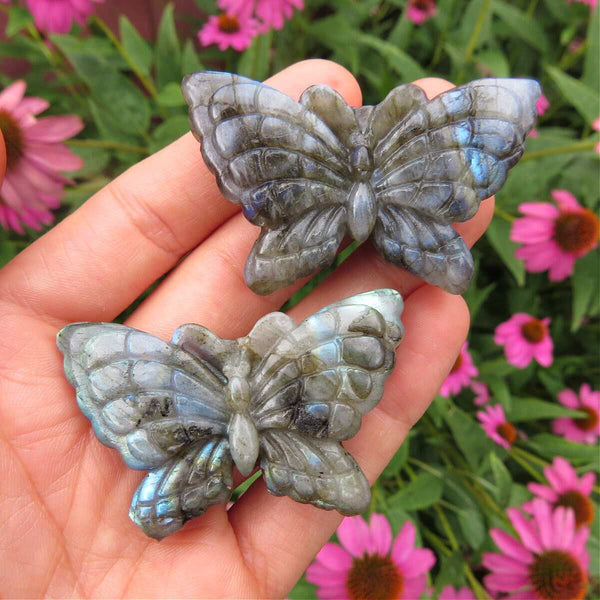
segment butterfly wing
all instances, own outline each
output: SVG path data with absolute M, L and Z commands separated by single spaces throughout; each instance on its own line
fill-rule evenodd
M 356 514 L 364 509 L 369 497 L 369 486 L 358 466 L 338 441 L 354 436 L 360 427 L 362 416 L 379 402 L 383 393 L 383 385 L 393 368 L 395 356 L 394 351 L 403 334 L 401 321 L 402 299 L 395 290 L 377 290 L 355 296 L 328 306 L 297 325 L 287 316 L 275 312 L 259 321 L 248 337 L 250 348 L 262 357 L 250 380 L 253 402 L 251 413 L 260 437 L 260 461 L 269 491 L 277 495 L 288 495 L 301 502 L 309 502 L 323 508 L 335 508 L 344 514 Z
M 277 427 L 292 429 L 304 435 L 340 440 L 354 436 L 360 427 L 362 415 L 372 409 L 382 397 L 384 382 L 391 373 L 395 359 L 395 349 L 403 334 L 400 320 L 402 301 L 400 294 L 392 290 L 377 290 L 355 296 L 328 306 L 306 319 L 298 326 L 288 328 L 266 353 L 251 375 L 250 383 L 253 401 L 252 418 L 259 430 Z M 255 330 L 261 331 L 261 321 L 249 335 L 251 341 Z
M 301 277 L 307 276 L 319 269 L 329 266 L 334 260 L 341 242 L 345 234 L 346 208 L 342 205 L 334 205 L 319 209 L 313 209 L 306 212 L 293 223 L 283 225 L 277 228 L 263 228 L 248 257 L 245 270 L 245 278 L 248 285 L 254 292 L 264 295 L 291 284 Z
M 194 444 L 175 457 L 167 461 L 164 465 L 149 472 L 139 485 L 133 497 L 129 513 L 131 519 L 149 536 L 160 540 L 181 528 L 187 520 L 203 514 L 209 506 L 227 502 L 231 495 L 233 487 L 231 456 L 227 439 L 218 437 L 210 437 Z
M 96 435 L 104 444 L 118 449 L 127 465 L 135 469 L 149 469 L 163 465 L 188 445 L 216 435 L 225 435 L 229 417 L 224 398 L 225 379 L 216 370 L 176 345 L 167 343 L 151 335 L 123 325 L 103 323 L 74 323 L 59 331 L 57 343 L 65 358 L 64 364 L 66 376 L 77 391 L 77 400 L 82 411 L 91 421 Z
M 370 489 L 368 481 L 353 458 L 337 441 L 307 437 L 293 431 L 268 430 L 263 432 L 260 439 L 261 449 L 260 463 L 268 490 L 272 494 L 278 496 L 286 495 L 299 502 L 311 503 L 320 508 L 329 510 L 334 509 L 345 515 L 359 514 L 368 508 L 370 497 Z
M 345 232 L 345 206 L 350 184 L 348 161 L 349 153 L 344 126 L 348 120 L 357 127 L 352 110 L 337 93 L 322 85 L 305 92 L 299 102 L 264 84 L 229 73 L 199 72 L 184 78 L 183 91 L 189 104 L 192 130 L 201 143 L 204 161 L 216 175 L 222 192 L 231 201 L 242 204 L 244 214 L 250 222 L 265 228 L 248 259 L 246 269 L 248 285 L 257 293 L 266 294 L 331 263 Z M 327 122 L 312 109 L 332 107 L 337 109 L 337 118 Z
M 524 79 L 481 79 L 443 93 L 429 102 L 420 89 L 409 84 L 397 87 L 371 112 L 369 124 L 375 143 L 373 153 L 375 169 L 372 181 L 379 209 L 379 218 L 374 231 L 374 242 L 379 252 L 388 260 L 453 293 L 462 293 L 469 286 L 473 268 L 470 252 L 460 237 L 452 230 L 450 223 L 469 219 L 474 215 L 481 201 L 497 192 L 505 181 L 509 169 L 516 164 L 523 153 L 525 138 L 535 123 L 536 115 L 535 104 L 540 94 L 540 86 L 536 81 Z

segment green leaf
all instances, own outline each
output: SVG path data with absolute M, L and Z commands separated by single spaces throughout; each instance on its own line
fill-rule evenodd
M 27 26 L 32 23 L 32 15 L 26 8 L 18 5 L 12 5 L 8 13 L 8 21 L 5 28 L 5 33 L 7 37 L 11 37 L 18 33 Z
M 178 83 L 170 82 L 161 89 L 157 95 L 156 100 L 160 106 L 169 107 L 173 107 L 184 106 L 186 103 L 181 90 L 181 85 Z
M 18 249 L 16 245 L 12 240 L 6 239 L 0 239 L 0 267 L 2 267 L 15 257 L 18 253 Z
M 184 44 L 182 55 L 182 76 L 201 70 L 205 68 L 199 59 L 191 39 L 187 39 Z
M 291 600 L 316 600 L 316 587 L 307 581 L 304 576 L 296 583 L 296 584 L 292 590 L 288 593 L 287 597 Z
M 478 467 L 482 457 L 492 448 L 493 441 L 491 442 L 479 424 L 470 416 L 457 407 L 452 407 L 445 416 L 446 421 L 452 432 L 455 441 L 469 463 L 474 470 Z
M 330 17 L 326 17 L 321 19 L 316 19 L 306 26 L 306 32 L 311 38 L 321 40 L 324 45 L 333 51 L 332 59 L 336 60 L 349 68 L 352 72 L 357 73 L 359 69 L 360 58 L 358 44 L 348 44 L 348 39 L 355 35 L 355 31 L 349 24 L 348 20 L 341 14 L 337 14 Z
M 440 570 L 435 582 L 435 590 L 439 593 L 445 587 L 451 585 L 457 587 L 464 584 L 464 578 L 462 574 L 465 560 L 464 554 L 460 551 L 455 551 L 450 556 L 440 555 Z
M 166 146 L 188 132 L 189 130 L 189 119 L 187 115 L 177 115 L 167 119 L 159 125 L 156 128 L 152 133 L 152 143 L 150 148 L 152 152 L 155 152 Z
M 582 323 L 584 318 L 592 309 L 594 304 L 598 303 L 600 290 L 600 279 L 599 256 L 598 251 L 591 251 L 585 256 L 576 261 L 574 273 L 572 279 L 573 297 L 572 312 L 571 331 L 574 332 L 578 330 Z
M 501 507 L 506 507 L 511 494 L 512 482 L 512 478 L 505 464 L 496 456 L 495 452 L 492 451 L 489 456 L 490 464 L 497 490 L 496 498 Z
M 512 406 L 511 393 L 506 380 L 498 376 L 489 376 L 484 379 L 489 385 L 491 396 L 502 404 L 507 413 L 511 411 Z
M 131 61 L 143 75 L 149 76 L 152 63 L 152 51 L 149 45 L 141 36 L 125 15 L 119 15 L 119 27 L 121 42 L 126 53 L 129 57 Z
M 487 532 L 483 518 L 477 507 L 461 511 L 457 514 L 459 524 L 465 538 L 474 549 L 479 548 L 486 538 Z
M 391 43 L 369 34 L 359 34 L 356 40 L 358 43 L 378 51 L 387 62 L 389 66 L 401 76 L 403 80 L 409 82 L 424 77 L 426 73 L 417 62 L 406 53 Z
M 494 0 L 493 5 L 493 11 L 509 28 L 512 33 L 530 45 L 538 50 L 543 54 L 547 53 L 549 49 L 549 43 L 543 27 L 539 21 L 521 11 L 517 8 L 500 0 Z
M 511 422 L 536 421 L 542 419 L 552 419 L 562 417 L 576 418 L 586 416 L 577 411 L 569 409 L 557 402 L 548 402 L 534 398 L 514 398 L 513 407 L 510 413 L 509 418 Z
M 155 58 L 157 87 L 160 91 L 168 82 L 175 82 L 180 83 L 181 77 L 181 51 L 174 20 L 173 4 L 170 3 L 165 6 L 159 26 L 155 51 Z
M 407 438 L 396 453 L 392 459 L 388 464 L 382 473 L 382 477 L 394 477 L 403 468 L 407 461 L 409 454 L 409 439 Z
M 488 361 L 487 361 L 480 365 L 480 376 L 486 381 L 489 376 L 503 377 L 516 371 L 517 367 L 509 364 L 503 357 Z
M 393 496 L 388 499 L 388 509 L 386 512 L 386 514 L 390 523 L 394 537 L 400 531 L 406 522 L 411 520 L 410 516 L 405 510 L 398 506 L 391 504 L 391 499 Z
M 593 462 L 598 465 L 599 459 L 597 446 L 594 444 L 583 444 L 570 441 L 558 436 L 547 433 L 541 433 L 532 437 L 527 443 L 531 447 L 541 455 L 552 460 L 556 456 L 561 456 L 569 460 Z
M 238 64 L 237 69 L 239 74 L 244 75 L 258 81 L 263 81 L 268 77 L 269 73 L 270 54 L 272 39 L 272 31 L 270 31 L 254 38 L 251 44 L 243 53 Z
M 474 321 L 480 309 L 496 286 L 496 283 L 492 283 L 483 288 L 477 288 L 474 281 L 467 291 L 463 295 L 464 298 L 468 305 L 472 322 Z
M 599 109 L 597 92 L 580 81 L 561 71 L 558 67 L 546 66 L 546 70 L 558 88 L 571 105 L 576 109 L 589 125 L 598 117 Z
M 520 246 L 509 239 L 510 227 L 510 223 L 500 217 L 496 216 L 491 222 L 486 231 L 486 237 L 510 271 L 514 277 L 518 285 L 521 286 L 525 284 L 525 270 L 523 262 L 515 257 L 515 250 Z
M 598 92 L 600 87 L 600 11 L 594 10 L 591 16 L 586 37 L 588 45 L 584 62 L 583 77 L 583 81 L 589 88 Z
M 405 487 L 401 489 L 389 498 L 388 502 L 405 510 L 415 510 L 427 508 L 432 505 L 440 499 L 442 494 L 443 484 L 442 480 L 429 473 L 421 473 Z
M 148 100 L 134 83 L 126 77 L 108 60 L 102 56 L 91 53 L 79 46 L 74 44 L 67 37 L 54 35 L 52 40 L 67 56 L 78 74 L 91 90 L 93 99 L 92 103 L 103 112 L 107 114 L 115 129 L 128 133 L 141 135 L 147 131 L 150 121 L 150 108 Z
M 110 159 L 110 153 L 105 149 L 96 147 L 76 146 L 69 145 L 69 149 L 83 159 L 83 167 L 76 171 L 67 172 L 67 176 L 74 178 L 89 178 L 102 172 L 107 165 Z
M 510 67 L 507 59 L 503 53 L 499 50 L 491 49 L 487 49 L 478 52 L 474 57 L 475 62 L 480 64 L 480 70 L 483 71 L 485 76 L 498 77 L 510 77 Z
M 552 396 L 555 396 L 566 387 L 564 381 L 557 374 L 550 371 L 546 369 L 540 369 L 537 374 L 538 378 L 542 384 L 548 391 Z

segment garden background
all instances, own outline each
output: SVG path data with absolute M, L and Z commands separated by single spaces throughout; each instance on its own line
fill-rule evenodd
M 0 1 L 0 89 L 24 79 L 27 97 L 44 98 L 50 105 L 39 117 L 77 114 L 82 124 L 63 136 L 70 151 L 81 158 L 81 167 L 58 179 L 50 201 L 28 213 L 9 188 L 0 188 L 0 267 L 66 215 L 125 169 L 189 131 L 187 109 L 180 90 L 181 76 L 205 68 L 228 70 L 261 80 L 299 60 L 311 57 L 329 58 L 347 67 L 360 81 L 365 105 L 379 102 L 394 86 L 426 76 L 441 77 L 458 84 L 482 77 L 528 76 L 541 81 L 545 100 L 538 103 L 539 123 L 527 141 L 525 154 L 496 198 L 495 216 L 483 239 L 473 248 L 477 272 L 466 295 L 472 322 L 468 342 L 443 388 L 373 488 L 370 512 L 384 515 L 395 537 L 410 520 L 416 527 L 416 545 L 432 549 L 436 560 L 427 574 L 426 597 L 437 597 L 448 586 L 468 586 L 478 598 L 498 593 L 488 576 L 493 569 L 483 554 L 499 551 L 490 532 L 498 528 L 518 538 L 519 530 L 508 507 L 521 507 L 547 486 L 546 502 L 575 509 L 575 528 L 590 527 L 585 543 L 590 556 L 586 598 L 600 598 L 600 548 L 597 482 L 592 492 L 591 475 L 599 470 L 598 438 L 600 395 L 588 391 L 599 389 L 600 269 L 598 248 L 599 144 L 600 24 L 594 1 L 540 0 L 426 0 L 301 0 L 274 2 L 281 9 L 251 14 L 253 2 L 199 0 L 195 2 L 79 2 L 88 8 L 54 21 L 38 7 L 46 0 Z M 291 593 L 291 598 L 313 598 L 324 590 L 303 578 Z M 17 182 L 15 150 L 8 146 L 8 181 Z M 10 124 L 0 98 L 0 128 L 10 144 Z M 295 295 L 288 307 L 309 292 L 328 273 L 322 273 Z M 548 470 L 550 464 L 564 479 L 560 485 Z M 338 259 L 338 264 L 356 247 L 352 245 Z M 47 165 L 46 171 L 61 170 L 61 164 Z M 544 203 L 528 210 L 523 203 Z M 516 323 L 514 315 L 524 313 L 527 317 Z

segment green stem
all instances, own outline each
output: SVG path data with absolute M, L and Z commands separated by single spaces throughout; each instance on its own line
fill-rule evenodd
M 526 13 L 529 17 L 532 17 L 534 13 L 538 3 L 538 0 L 531 0 Z
M 545 480 L 536 469 L 532 467 L 526 459 L 518 453 L 518 449 L 513 447 L 509 452 L 509 456 L 514 460 L 535 479 L 541 483 L 545 483 Z
M 494 214 L 497 215 L 507 221 L 511 223 L 517 218 L 502 209 L 496 204 L 494 208 Z
M 484 4 L 479 14 L 472 33 L 466 48 L 465 53 L 464 64 L 461 68 L 457 77 L 457 84 L 461 84 L 463 81 L 465 68 L 470 62 L 486 18 L 491 4 L 491 0 L 485 0 Z
M 110 29 L 101 18 L 94 14 L 91 18 L 94 23 L 100 28 L 113 44 L 119 53 L 124 59 L 153 99 L 157 97 L 157 91 L 153 81 L 140 71 L 138 67 L 126 51 L 124 47 Z
M 476 598 L 479 600 L 492 600 L 488 593 L 478 581 L 467 563 L 464 563 L 464 571 L 467 578 L 471 586 L 475 593 Z
M 148 155 L 149 153 L 148 149 L 140 146 L 136 146 L 128 145 L 117 142 L 92 139 L 72 139 L 65 142 L 68 146 L 77 147 L 91 147 L 109 149 L 131 152 L 144 155 Z
M 421 526 L 420 530 L 425 538 L 435 547 L 438 552 L 443 554 L 447 556 L 451 556 L 452 552 L 443 542 L 438 536 L 429 529 L 424 526 Z
M 521 158 L 521 163 L 540 158 L 573 152 L 585 151 L 594 149 L 597 142 L 595 141 L 585 141 L 564 146 L 542 149 L 544 150 L 533 151 L 526 154 Z
M 460 546 L 452 530 L 444 512 L 437 502 L 433 507 L 437 514 L 439 518 L 445 533 L 450 543 L 451 548 L 455 551 L 459 550 Z
M 409 457 L 407 462 L 411 463 L 425 471 L 426 471 L 439 478 L 442 478 L 443 476 L 441 472 L 420 460 L 415 458 Z
M 544 460 L 520 447 L 513 447 L 513 449 L 532 462 L 537 464 L 543 467 L 549 466 L 549 462 Z

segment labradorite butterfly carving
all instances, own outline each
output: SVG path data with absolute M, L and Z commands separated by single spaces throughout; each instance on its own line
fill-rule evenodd
M 188 520 L 203 513 L 209 506 L 229 501 L 233 486 L 233 464 L 246 477 L 259 463 L 269 492 L 347 515 L 359 514 L 369 506 L 370 487 L 360 468 L 340 442 L 356 435 L 363 416 L 378 403 L 395 362 L 395 349 L 402 337 L 402 298 L 395 290 L 385 289 L 359 294 L 330 305 L 297 324 L 285 313 L 273 312 L 260 319 L 247 336 L 236 340 L 221 339 L 201 325 L 187 324 L 177 328 L 170 343 L 125 325 L 105 323 L 73 323 L 60 331 L 57 338 L 68 380 L 77 389 L 77 401 L 101 442 L 118 450 L 129 468 L 149 470 L 133 496 L 129 516 L 148 536 L 160 539 L 178 530 Z
M 190 107 L 191 130 L 201 142 L 204 161 L 216 175 L 223 195 L 234 203 L 241 203 L 246 219 L 263 229 L 246 262 L 245 279 L 254 292 L 265 295 L 331 264 L 345 235 L 361 242 L 370 237 L 383 258 L 454 294 L 466 291 L 474 270 L 470 251 L 450 224 L 472 218 L 482 200 L 497 192 L 523 153 L 525 137 L 536 121 L 535 105 L 541 90 L 537 81 L 525 79 L 481 79 L 448 91 L 429 101 L 421 89 L 409 83 L 395 87 L 379 105 L 351 108 L 338 93 L 323 84 L 307 88 L 298 103 L 277 90 L 241 76 L 220 72 L 197 72 L 183 79 L 183 93 Z

